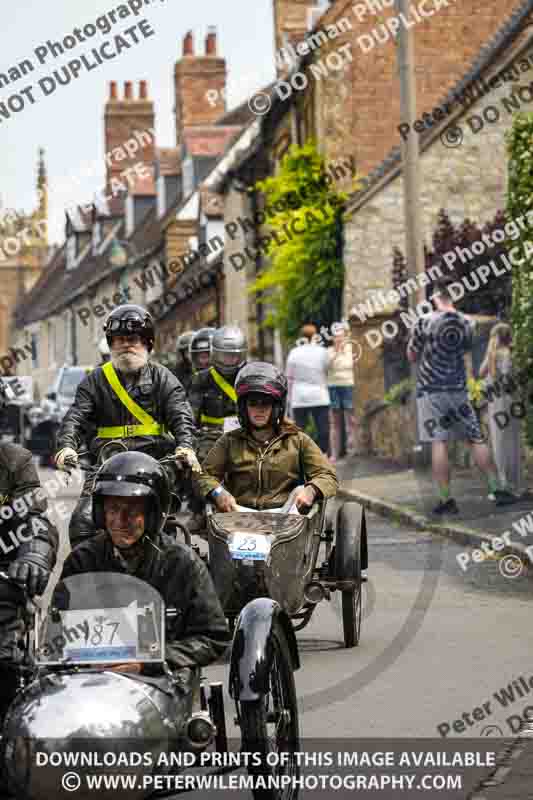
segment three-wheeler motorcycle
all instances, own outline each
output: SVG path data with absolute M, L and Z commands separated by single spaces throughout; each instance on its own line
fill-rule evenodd
M 306 626 L 319 602 L 325 599 L 330 600 L 332 592 L 339 591 L 341 595 L 344 646 L 348 649 L 359 644 L 362 616 L 362 570 L 367 568 L 368 556 L 365 512 L 357 502 L 344 502 L 339 506 L 335 521 L 326 514 L 326 503 L 316 502 L 307 515 L 300 515 L 293 504 L 295 489 L 283 507 L 266 511 L 258 511 L 241 507 L 236 512 L 214 513 L 210 505 L 207 510 L 209 566 L 221 603 L 230 622 L 234 621 L 245 604 L 254 598 L 265 596 L 274 600 L 289 614 L 296 632 Z M 325 559 L 319 564 L 320 545 L 325 545 Z
M 2 727 L 1 752 L 5 781 L 16 800 L 62 800 L 75 796 L 77 800 L 110 799 L 118 795 L 134 800 L 171 797 L 194 787 L 182 788 L 188 774 L 220 774 L 240 768 L 231 757 L 239 751 L 229 751 L 222 683 L 205 683 L 198 667 L 173 670 L 165 658 L 165 639 L 179 610 L 166 607 L 158 591 L 138 578 L 120 573 L 101 572 L 75 575 L 59 582 L 47 612 L 27 604 L 23 663 L 14 666 L 20 676 L 20 688 L 7 713 Z M 248 775 L 263 778 L 261 788 L 252 790 L 257 799 L 294 800 L 298 793 L 290 778 L 298 775 L 299 724 L 293 671 L 299 667 L 295 637 L 288 617 L 276 602 L 264 597 L 246 605 L 237 619 L 230 655 L 229 690 L 241 736 L 241 754 L 254 754 L 247 762 Z M 142 673 L 127 672 L 128 663 L 142 664 Z M 273 788 L 264 790 L 265 778 L 274 779 Z M 272 761 L 272 751 L 282 755 Z M 0 579 L 10 581 L 4 573 Z

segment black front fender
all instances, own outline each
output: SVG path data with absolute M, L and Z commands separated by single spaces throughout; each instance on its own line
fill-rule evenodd
M 335 550 L 336 552 L 335 577 L 341 580 L 349 580 L 354 578 L 363 570 L 368 568 L 368 551 L 365 510 L 359 503 L 349 501 L 342 504 L 338 510 L 337 521 Z
M 269 598 L 258 598 L 248 603 L 241 612 L 236 624 L 231 654 L 231 661 L 229 683 L 229 691 L 232 698 L 244 701 L 253 701 L 269 691 L 269 673 L 273 658 L 272 635 L 274 626 L 279 625 L 285 634 L 291 656 L 293 670 L 299 669 L 300 664 L 296 639 L 290 618 L 277 603 Z

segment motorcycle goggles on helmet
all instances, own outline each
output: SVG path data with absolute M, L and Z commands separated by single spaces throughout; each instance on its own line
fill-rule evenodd
M 139 335 L 146 345 L 149 352 L 152 350 L 155 338 L 155 330 L 153 320 L 151 316 L 146 310 L 139 306 L 131 304 L 126 304 L 114 309 L 109 315 L 104 326 L 107 343 L 111 348 L 113 336 L 126 336 Z

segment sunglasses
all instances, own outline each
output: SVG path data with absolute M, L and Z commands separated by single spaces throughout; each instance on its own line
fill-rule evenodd
M 272 407 L 273 403 L 272 399 L 268 397 L 264 397 L 254 398 L 251 397 L 247 399 L 247 405 L 250 407 Z

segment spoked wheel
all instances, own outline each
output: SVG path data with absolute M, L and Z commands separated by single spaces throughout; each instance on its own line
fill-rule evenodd
M 292 785 L 293 779 L 299 776 L 299 768 L 295 754 L 299 749 L 299 731 L 297 702 L 291 657 L 285 634 L 280 624 L 275 622 L 272 634 L 273 656 L 268 678 L 269 691 L 257 701 L 243 701 L 238 706 L 242 738 L 242 751 L 256 754 L 253 759 L 261 764 L 249 764 L 248 771 L 254 778 L 255 787 L 252 791 L 255 800 L 297 800 L 298 788 Z M 277 755 L 266 758 L 271 752 Z
M 342 591 L 342 615 L 344 640 L 345 648 L 351 648 L 358 645 L 360 640 L 362 615 L 362 586 L 361 575 L 359 575 L 354 588 L 349 590 Z

